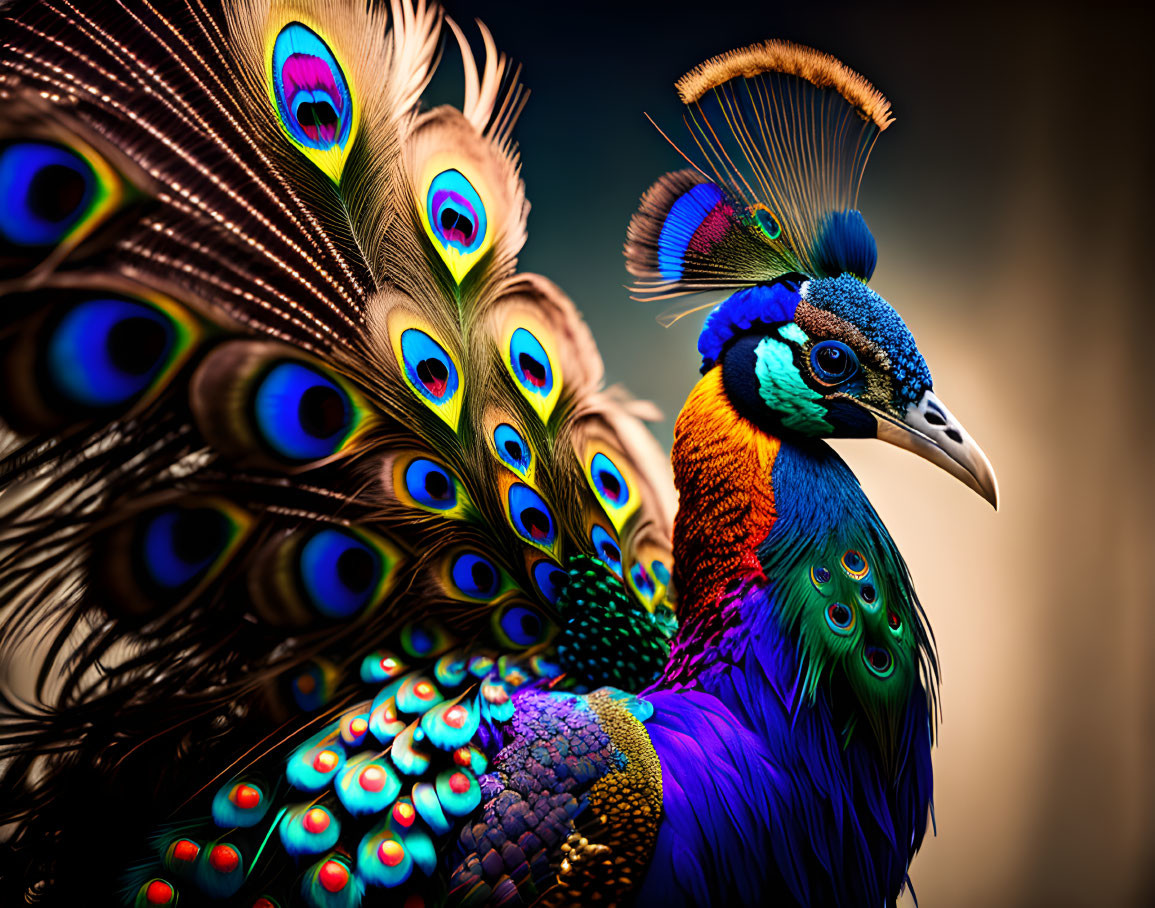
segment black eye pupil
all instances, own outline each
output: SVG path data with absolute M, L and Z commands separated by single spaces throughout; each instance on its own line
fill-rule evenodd
M 890 656 L 885 650 L 879 649 L 874 649 L 868 655 L 869 662 L 878 672 L 886 671 L 890 664 Z
M 828 341 L 820 344 L 815 348 L 812 354 L 812 360 L 819 377 L 826 381 L 842 381 L 848 379 L 857 369 L 857 361 L 853 354 L 841 343 L 833 341 Z
M 438 500 L 445 498 L 448 494 L 450 490 L 450 486 L 448 478 L 445 474 L 431 470 L 425 477 L 424 482 L 425 490 L 433 499 Z
M 473 564 L 471 570 L 471 575 L 475 588 L 480 591 L 486 591 L 490 589 L 494 583 L 495 577 L 492 569 L 485 562 L 478 561 Z
M 369 588 L 375 578 L 376 568 L 373 557 L 367 550 L 356 547 L 352 547 L 342 552 L 337 558 L 336 567 L 337 574 L 341 582 L 351 591 L 357 593 L 363 592 Z

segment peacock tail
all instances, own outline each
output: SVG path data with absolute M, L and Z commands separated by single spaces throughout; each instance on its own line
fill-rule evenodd
M 673 509 L 662 453 L 639 419 L 650 410 L 603 384 L 603 363 L 573 303 L 548 279 L 516 271 L 528 208 L 511 131 L 526 96 L 483 25 L 484 59 L 475 59 L 465 32 L 426 1 L 379 3 L 242 0 L 232 3 L 123 1 L 97 13 L 67 0 L 39 0 L 6 6 L 0 66 L 0 362 L 5 439 L 0 469 L 3 684 L 1 824 L 12 824 L 2 869 L 12 899 L 43 888 L 63 903 L 100 898 L 136 906 L 232 898 L 238 904 L 355 905 L 369 888 L 441 902 L 446 882 L 435 871 L 453 831 L 482 802 L 481 780 L 522 689 L 586 692 L 609 682 L 638 691 L 662 670 L 672 625 L 668 531 Z M 423 109 L 420 100 L 438 61 L 444 27 L 465 60 L 464 104 Z M 533 860 L 535 880 L 558 870 L 547 836 L 508 870 Z M 522 826 L 539 831 L 575 808 L 563 798 Z

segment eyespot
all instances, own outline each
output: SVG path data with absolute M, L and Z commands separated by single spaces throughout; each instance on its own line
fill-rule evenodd
M 99 188 L 97 179 L 91 167 L 82 157 L 60 146 L 36 142 L 17 142 L 0 151 L 0 235 L 7 244 L 23 247 L 41 247 L 59 244 L 72 229 L 82 222 L 96 200 Z
M 547 548 L 552 546 L 556 538 L 556 527 L 550 510 L 543 499 L 531 488 L 521 483 L 515 483 L 510 486 L 507 498 L 509 515 L 515 531 L 526 541 L 538 547 Z
M 429 335 L 415 327 L 402 331 L 400 342 L 401 352 L 407 379 L 416 391 L 435 405 L 445 404 L 456 394 L 459 384 L 459 378 L 456 366 L 444 349 Z
M 273 93 L 282 126 L 293 141 L 308 149 L 322 151 L 347 145 L 353 122 L 353 104 L 346 78 L 328 45 L 315 32 L 296 21 L 282 28 L 273 46 L 271 66 Z
M 830 570 L 823 566 L 815 566 L 811 568 L 811 580 L 815 587 L 821 589 L 821 587 L 830 581 L 831 577 Z
M 147 305 L 116 299 L 96 299 L 82 302 L 67 311 L 48 338 L 46 362 L 50 377 L 57 390 L 73 404 L 91 408 L 102 408 L 124 404 L 145 391 L 171 361 L 178 347 L 178 327 L 166 313 Z
M 500 610 L 497 620 L 497 629 L 501 637 L 511 645 L 518 647 L 529 647 L 541 641 L 546 634 L 547 626 L 539 614 L 531 609 L 518 605 L 509 605 Z
M 894 670 L 894 661 L 889 651 L 882 647 L 869 646 L 864 649 L 863 658 L 869 670 L 879 677 L 888 677 Z
M 901 632 L 902 626 L 901 620 L 893 610 L 887 609 L 887 622 L 888 626 L 893 632 L 897 633 Z
M 870 583 L 863 583 L 859 590 L 859 594 L 865 604 L 871 605 L 875 603 L 877 599 L 877 589 Z
M 490 600 L 498 591 L 500 580 L 500 573 L 491 560 L 473 553 L 463 553 L 454 560 L 451 570 L 451 577 L 456 588 L 467 597 L 479 600 Z
M 493 437 L 495 449 L 500 459 L 515 472 L 524 477 L 528 474 L 532 459 L 531 450 L 527 441 L 513 426 L 503 423 L 495 428 Z
M 328 617 L 338 619 L 350 617 L 363 609 L 374 597 L 383 577 L 383 564 L 380 555 L 352 534 L 337 529 L 325 529 L 316 533 L 302 546 L 299 561 L 300 574 L 306 591 L 317 611 Z
M 322 459 L 339 451 L 351 435 L 354 419 L 354 410 L 351 399 L 345 390 L 317 370 L 296 362 L 282 362 L 271 369 L 257 387 L 253 403 L 257 426 L 264 441 L 278 456 L 300 463 Z
M 834 340 L 826 340 L 815 344 L 811 351 L 810 358 L 812 368 L 817 379 L 824 384 L 831 385 L 842 384 L 855 375 L 859 367 L 857 356 L 851 348 L 842 342 Z
M 437 511 L 447 511 L 453 509 L 458 501 L 456 480 L 450 473 L 434 461 L 424 458 L 416 458 L 407 467 L 404 474 L 406 490 L 418 506 Z
M 642 599 L 648 604 L 656 592 L 656 587 L 653 579 L 643 565 L 639 562 L 634 564 L 630 570 L 630 575 L 634 588 Z
M 247 828 L 255 825 L 261 821 L 268 811 L 270 800 L 265 792 L 254 782 L 246 782 L 230 781 L 217 790 L 212 802 L 211 811 L 214 822 L 222 828 Z
M 840 635 L 848 635 L 853 631 L 856 625 L 856 615 L 852 607 L 840 602 L 832 602 L 825 610 L 826 619 L 830 628 Z
M 591 542 L 597 555 L 604 564 L 620 577 L 622 576 L 621 550 L 617 543 L 609 533 L 602 526 L 595 524 L 591 532 Z
M 442 626 L 435 621 L 424 621 L 407 624 L 403 627 L 400 636 L 400 642 L 405 653 L 412 657 L 421 658 L 441 653 L 448 648 L 452 641 Z
M 762 205 L 756 205 L 753 209 L 754 218 L 759 227 L 768 239 L 773 240 L 778 239 L 781 235 L 782 230 L 780 225 L 768 208 Z
M 869 566 L 862 554 L 855 550 L 849 550 L 842 556 L 841 563 L 843 568 L 854 580 L 861 580 L 869 571 Z
M 543 346 L 531 332 L 524 328 L 518 328 L 513 332 L 510 342 L 509 356 L 511 369 L 516 379 L 527 392 L 548 398 L 553 390 L 554 378 L 549 358 Z
M 144 566 L 148 576 L 155 585 L 166 590 L 173 590 L 182 587 L 203 575 L 228 545 L 231 535 L 230 522 L 225 514 L 213 508 L 173 508 L 164 510 L 150 519 L 143 530 L 142 551 Z
M 445 250 L 465 254 L 477 252 L 484 241 L 487 228 L 485 207 L 477 191 L 465 176 L 455 169 L 440 172 L 432 181 L 427 193 L 427 212 L 428 222 L 435 238 Z
M 569 575 L 555 564 L 547 560 L 540 560 L 534 566 L 532 572 L 534 581 L 543 598 L 551 605 L 556 605 L 561 594 L 569 580 Z
M 669 569 L 661 560 L 655 560 L 651 562 L 651 571 L 659 583 L 665 586 L 670 585 L 671 577 Z
M 592 459 L 590 468 L 594 483 L 595 489 L 604 503 L 614 508 L 620 508 L 626 504 L 629 497 L 629 488 L 623 476 L 614 463 L 604 453 L 598 452 Z

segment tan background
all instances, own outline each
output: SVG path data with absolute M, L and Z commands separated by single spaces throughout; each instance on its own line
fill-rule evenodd
M 930 365 L 939 394 L 986 450 L 999 473 L 1004 507 L 997 515 L 959 483 L 909 454 L 865 441 L 841 445 L 910 563 L 939 642 L 944 716 L 935 764 L 937 832 L 912 866 L 914 884 L 923 907 L 1155 904 L 1155 715 L 1150 656 L 1155 637 L 1155 559 L 1152 555 L 1151 386 L 1155 378 L 1151 263 L 1154 141 L 1150 14 L 1104 2 L 1070 13 L 1052 4 L 1015 8 L 961 4 L 938 12 L 875 4 L 795 6 L 711 1 L 678 15 L 667 5 L 601 4 L 567 12 L 558 4 L 450 3 L 459 20 L 483 17 L 504 49 L 524 63 L 533 94 L 519 132 L 532 211 L 524 266 L 550 275 L 571 293 L 592 324 L 611 376 L 674 415 L 696 376 L 696 321 L 661 330 L 651 308 L 627 301 L 619 245 L 640 191 L 679 161 L 641 116 L 647 110 L 674 136 L 683 135 L 669 84 L 705 56 L 766 37 L 787 37 L 831 51 L 868 76 L 892 99 L 898 120 L 877 145 L 859 201 L 881 250 L 873 285 L 903 313 Z M 672 421 L 655 428 L 668 445 Z

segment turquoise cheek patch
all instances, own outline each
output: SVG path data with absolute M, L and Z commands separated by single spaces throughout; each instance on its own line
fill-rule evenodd
M 827 410 L 819 403 L 823 397 L 807 385 L 802 378 L 794 361 L 792 350 L 787 344 L 767 336 L 757 345 L 755 371 L 759 386 L 760 395 L 769 408 L 780 415 L 783 426 L 808 435 L 831 435 L 834 428 L 826 418 Z

